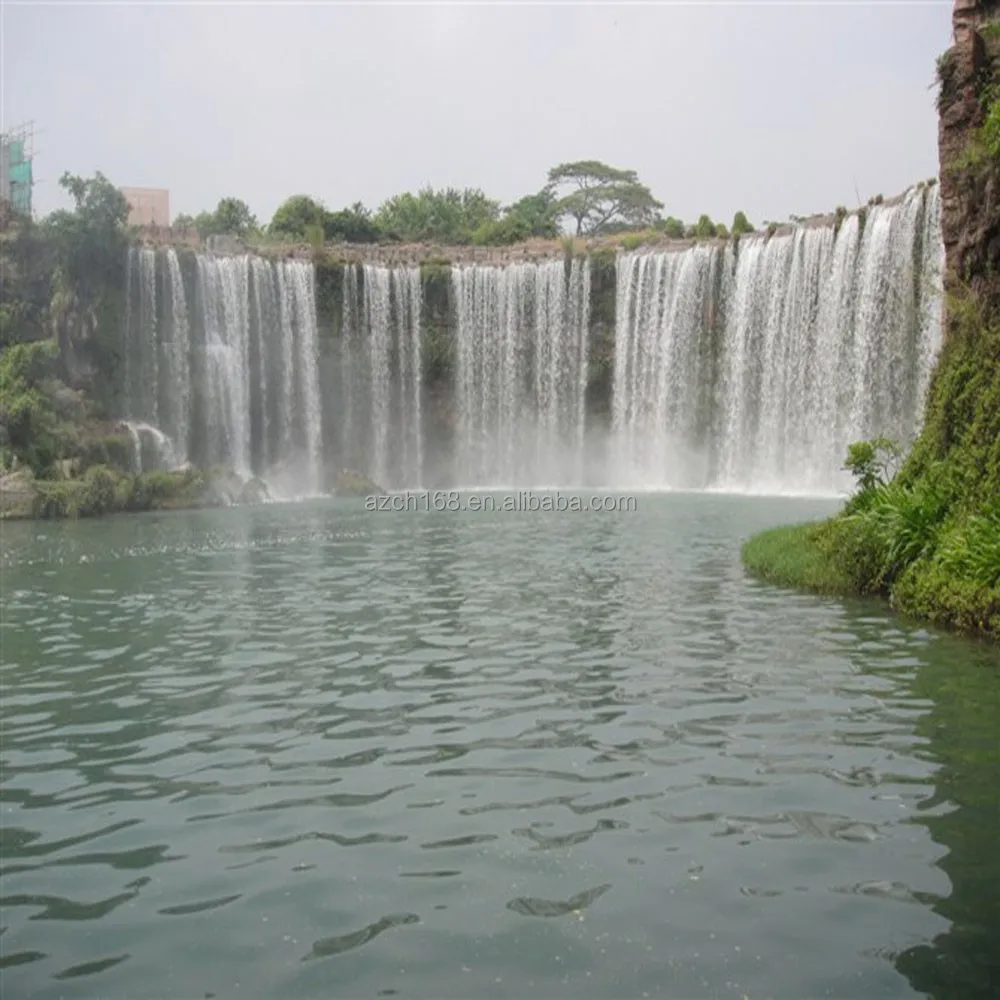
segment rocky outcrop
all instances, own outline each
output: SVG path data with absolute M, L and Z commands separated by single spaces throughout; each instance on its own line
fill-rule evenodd
M 953 19 L 953 44 L 939 59 L 939 154 L 942 209 L 942 233 L 945 246 L 949 288 L 964 282 L 985 305 L 1000 306 L 1000 164 L 983 157 L 970 156 L 976 133 L 984 122 L 989 95 L 1000 90 L 1000 0 L 955 0 Z
M 11 518 L 23 518 L 31 516 L 35 494 L 32 475 L 26 469 L 12 472 L 0 472 L 0 519 Z
M 385 495 L 386 491 L 363 473 L 348 469 L 341 469 L 337 474 L 335 480 L 335 493 L 340 496 L 362 496 Z

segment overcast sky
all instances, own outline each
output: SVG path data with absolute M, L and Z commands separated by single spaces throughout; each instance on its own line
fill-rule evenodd
M 561 161 L 592 158 L 635 169 L 671 213 L 691 222 L 703 211 L 726 222 L 741 208 L 757 223 L 856 204 L 874 194 L 892 195 L 937 172 L 934 60 L 950 43 L 951 3 L 767 6 L 491 5 L 362 6 L 357 4 L 205 6 L 42 6 L 37 2 L 3 8 L 3 127 L 34 119 L 36 130 L 36 208 L 41 214 L 66 203 L 56 181 L 64 170 L 89 176 L 99 169 L 118 185 L 169 188 L 172 214 L 212 208 L 223 195 L 243 198 L 262 221 L 290 194 L 307 193 L 335 209 L 359 200 L 374 208 L 388 195 L 425 186 L 479 187 L 505 203 L 543 186 L 548 168 Z

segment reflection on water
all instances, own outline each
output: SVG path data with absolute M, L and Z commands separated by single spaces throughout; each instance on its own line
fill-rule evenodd
M 939 642 L 939 655 L 928 658 L 915 677 L 913 690 L 929 700 L 929 711 L 917 722 L 916 731 L 926 739 L 926 755 L 938 765 L 932 795 L 920 807 L 927 815 L 914 817 L 947 852 L 937 862 L 952 884 L 950 894 L 934 903 L 934 909 L 951 924 L 931 942 L 915 944 L 898 955 L 897 966 L 915 988 L 934 997 L 1000 997 L 1000 748 L 1000 691 L 997 650 L 949 639 Z
M 830 503 L 689 495 L 641 498 L 635 514 L 366 513 L 359 502 L 332 502 L 52 525 L 3 526 L 3 798 L 0 961 L 5 996 L 222 996 L 603 997 L 998 996 L 1000 840 L 1000 654 L 889 616 L 877 605 L 791 594 L 747 580 L 738 563 L 738 541 L 764 525 L 824 514 Z

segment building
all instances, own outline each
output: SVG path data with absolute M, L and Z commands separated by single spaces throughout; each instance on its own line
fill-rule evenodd
M 121 188 L 122 193 L 128 201 L 130 209 L 128 220 L 129 225 L 144 227 L 151 226 L 169 226 L 170 222 L 169 203 L 169 191 L 165 189 L 139 188 Z
M 0 198 L 13 214 L 30 217 L 32 213 L 32 191 L 33 181 L 32 158 L 32 126 L 28 124 L 7 132 L 0 137 Z

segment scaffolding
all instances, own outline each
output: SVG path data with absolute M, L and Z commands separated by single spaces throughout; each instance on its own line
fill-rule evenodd
M 0 137 L 0 197 L 13 214 L 30 217 L 32 213 L 32 205 L 34 138 L 34 122 L 29 122 L 3 133 Z

